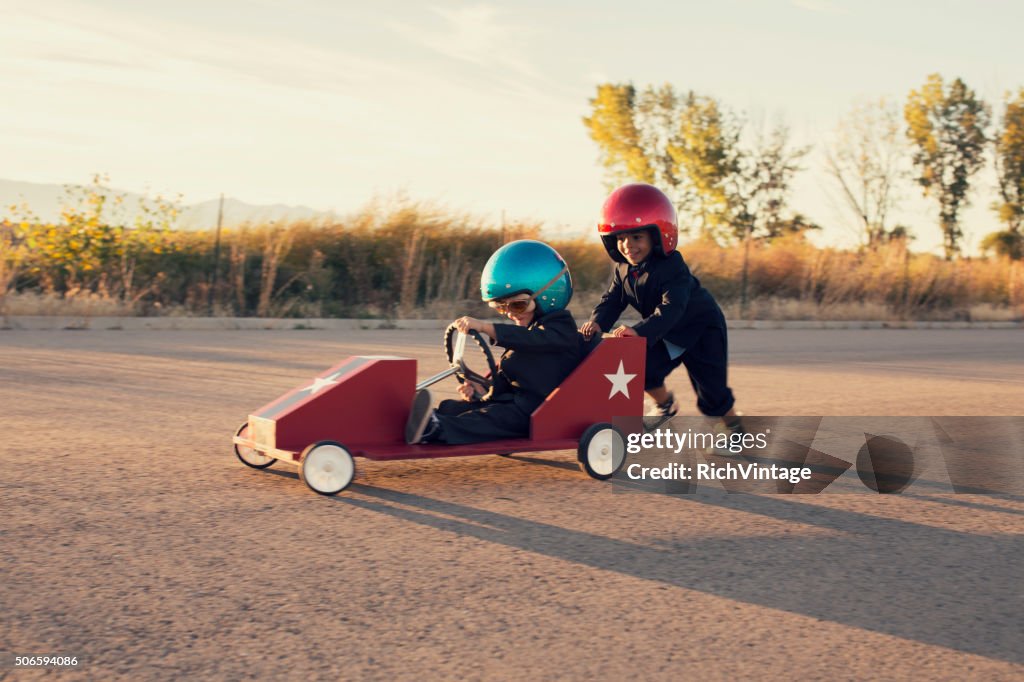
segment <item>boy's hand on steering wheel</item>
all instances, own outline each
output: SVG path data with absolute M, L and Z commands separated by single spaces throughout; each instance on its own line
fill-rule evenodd
M 457 330 L 462 333 L 467 333 L 471 330 L 475 330 L 480 331 L 480 320 L 468 316 L 464 316 L 455 320 L 454 324 Z
M 493 340 L 496 335 L 493 323 L 491 323 L 467 316 L 463 316 L 455 320 L 453 324 L 459 332 L 464 333 L 474 330 L 486 335 Z
M 595 321 L 588 321 L 579 328 L 579 332 L 588 340 L 596 333 L 601 331 L 600 327 Z
M 638 332 L 631 327 L 625 326 L 620 326 L 612 332 L 612 336 L 619 337 L 632 337 L 639 336 Z
M 458 386 L 458 391 L 465 401 L 471 401 L 477 399 L 477 396 L 482 396 L 485 392 L 484 388 L 479 384 L 468 379 L 466 382 Z

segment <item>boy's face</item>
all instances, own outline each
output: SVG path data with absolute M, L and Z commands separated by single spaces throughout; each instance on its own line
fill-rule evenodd
M 491 302 L 490 306 L 498 311 L 498 312 L 507 316 L 518 326 L 528 326 L 532 321 L 535 315 L 536 309 L 536 302 L 527 294 L 520 294 L 496 300 Z
M 630 265 L 637 265 L 644 261 L 649 255 L 652 249 L 653 244 L 648 230 L 641 230 L 622 234 L 617 237 L 617 246 L 619 251 Z

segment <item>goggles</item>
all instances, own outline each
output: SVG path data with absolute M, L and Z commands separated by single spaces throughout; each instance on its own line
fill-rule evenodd
M 506 302 L 496 301 L 489 302 L 489 306 L 502 314 L 507 314 L 511 313 L 518 314 L 526 313 L 533 301 L 533 297 L 525 299 L 520 299 Z

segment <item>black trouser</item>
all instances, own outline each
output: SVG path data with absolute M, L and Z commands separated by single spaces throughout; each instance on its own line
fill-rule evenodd
M 681 364 L 685 366 L 691 383 L 697 395 L 697 407 L 702 414 L 709 416 L 723 416 L 733 407 L 735 400 L 727 381 L 728 354 L 727 349 L 727 332 L 723 327 L 708 327 L 681 356 L 671 359 L 664 341 L 660 341 L 649 348 L 646 359 L 645 390 L 663 386 L 666 377 Z
M 508 395 L 508 399 L 481 401 L 443 400 L 436 409 L 436 414 L 441 426 L 440 432 L 430 441 L 451 444 L 462 444 L 482 442 L 500 439 L 528 437 L 529 433 L 531 415 L 515 404 Z

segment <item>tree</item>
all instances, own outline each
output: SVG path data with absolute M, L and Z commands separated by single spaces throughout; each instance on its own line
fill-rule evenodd
M 591 138 L 597 143 L 601 154 L 601 161 L 607 172 L 609 185 L 614 186 L 630 180 L 650 183 L 655 181 L 655 174 L 641 141 L 641 134 L 637 120 L 637 93 L 633 84 L 600 84 L 597 89 L 597 95 L 589 101 L 592 108 L 592 117 L 582 119 L 585 125 L 589 129 Z
M 1007 230 L 990 233 L 984 238 L 980 246 L 983 252 L 991 252 L 1000 256 L 1004 256 L 1014 260 L 1019 260 L 1024 259 L 1024 235 L 1017 231 Z
M 897 200 L 896 184 L 908 174 L 900 167 L 904 152 L 899 113 L 896 107 L 883 99 L 876 102 L 858 104 L 841 120 L 837 129 L 835 142 L 826 152 L 826 170 L 838 185 L 844 204 L 856 216 L 863 237 L 868 246 L 874 247 L 884 242 L 887 232 L 887 219 Z
M 756 236 L 772 239 L 785 233 L 783 215 L 787 206 L 794 176 L 801 169 L 800 162 L 809 151 L 809 147 L 793 147 L 790 142 L 790 133 L 787 125 L 779 123 L 766 134 L 759 134 L 753 146 L 739 157 L 739 170 L 733 185 L 736 189 L 732 202 L 736 207 L 733 224 L 737 237 Z
M 793 147 L 790 142 L 790 134 L 787 126 L 780 123 L 767 132 L 758 132 L 749 143 L 741 146 L 738 141 L 733 144 L 721 183 L 725 206 L 723 223 L 728 231 L 716 235 L 728 239 L 744 240 L 750 238 L 772 239 L 791 231 L 787 223 L 792 222 L 785 217 L 794 175 L 800 170 L 800 161 L 809 151 L 809 147 Z
M 685 205 L 689 202 L 684 187 L 684 177 L 671 151 L 679 144 L 678 118 L 682 97 L 669 83 L 657 88 L 650 86 L 641 91 L 637 99 L 634 117 L 640 136 L 641 153 L 645 156 L 653 178 L 650 182 L 659 186 L 671 197 L 675 197 L 677 204 Z
M 907 134 L 914 146 L 913 161 L 917 171 L 916 181 L 920 184 L 925 195 L 934 195 L 939 202 L 940 222 L 944 237 L 945 258 L 952 259 L 960 250 L 960 241 L 963 235 L 959 219 L 960 209 L 967 205 L 971 177 L 982 167 L 990 114 L 989 107 L 958 77 L 945 89 L 940 74 L 931 74 L 921 89 L 911 91 L 904 109 L 904 116 L 908 126 Z
M 683 97 L 667 84 L 657 88 L 649 86 L 639 91 L 631 84 L 603 84 L 598 86 L 596 96 L 590 100 L 592 115 L 582 120 L 591 137 L 599 147 L 601 162 L 606 170 L 606 188 L 610 190 L 626 182 L 646 182 L 660 187 L 670 198 L 682 214 L 688 212 L 695 200 L 693 189 L 687 184 L 685 175 L 680 169 L 672 151 L 680 145 L 678 122 L 680 108 Z
M 823 228 L 809 219 L 801 213 L 795 213 L 792 217 L 781 220 L 774 226 L 777 237 L 796 236 L 804 239 L 809 231 L 815 230 L 819 231 Z
M 753 147 L 746 151 L 739 151 L 736 160 L 736 171 L 729 178 L 727 184 L 727 200 L 730 207 L 730 224 L 736 238 L 742 240 L 744 247 L 741 276 L 740 306 L 742 314 L 746 313 L 748 298 L 749 263 L 751 242 L 756 235 L 771 239 L 787 234 L 782 214 L 787 201 L 793 175 L 799 170 L 799 160 L 809 151 L 806 147 L 794 149 L 790 147 L 788 127 L 780 123 L 767 134 L 759 134 Z
M 1024 237 L 1021 233 L 1021 227 L 1024 222 L 1024 88 L 1021 88 L 1012 100 L 1008 94 L 1004 104 L 1001 129 L 994 136 L 995 165 L 1000 199 L 993 207 L 1006 227 L 1005 231 L 993 233 L 986 237 L 985 244 L 997 252 L 1019 260 L 1022 256 Z
M 66 186 L 61 208 L 61 220 L 54 224 L 44 224 L 36 220 L 24 222 L 25 241 L 30 251 L 28 273 L 37 277 L 44 290 L 50 292 L 91 291 L 133 303 L 154 288 L 160 273 L 154 273 L 145 287 L 138 287 L 137 269 L 140 262 L 161 254 L 168 245 L 168 236 L 179 211 L 177 201 L 141 196 L 131 226 L 125 214 L 124 195 L 113 190 L 106 183 L 109 179 L 97 173 L 89 186 Z
M 660 186 L 676 204 L 681 224 L 695 223 L 702 233 L 725 239 L 740 238 L 755 230 L 771 236 L 779 231 L 775 227 L 782 219 L 793 174 L 798 170 L 797 162 L 807 150 L 789 148 L 788 129 L 779 125 L 767 138 L 761 137 L 754 148 L 746 149 L 741 144 L 744 122 L 714 98 L 676 91 L 672 86 L 648 87 L 638 92 L 632 84 L 601 84 L 591 102 L 592 115 L 582 120 L 600 149 L 609 187 L 628 181 L 648 182 Z
M 603 84 L 598 86 L 596 96 L 590 100 L 592 115 L 582 120 L 599 147 L 609 189 L 628 181 L 656 184 L 671 198 L 680 214 L 681 224 L 695 224 L 702 233 L 718 233 L 729 224 L 729 210 L 725 187 L 729 176 L 737 172 L 738 144 L 741 124 L 715 100 L 692 93 L 679 93 L 669 84 L 657 88 L 649 86 L 639 91 L 631 84 Z
M 16 224 L 4 219 L 0 221 L 0 314 L 4 309 L 4 301 L 9 290 L 14 286 L 28 255 L 28 246 L 25 242 L 25 232 L 29 227 L 29 223 Z
M 720 233 L 730 227 L 732 218 L 729 191 L 730 180 L 740 172 L 742 156 L 738 145 L 743 124 L 714 98 L 699 96 L 692 92 L 686 96 L 678 113 L 679 136 L 669 148 L 669 154 L 685 178 L 690 191 L 689 211 L 702 234 Z

